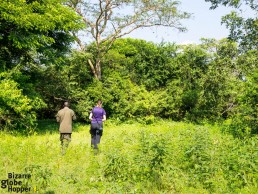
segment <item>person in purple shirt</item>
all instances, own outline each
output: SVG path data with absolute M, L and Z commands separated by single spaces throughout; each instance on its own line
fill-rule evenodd
M 100 143 L 100 140 L 103 133 L 103 123 L 106 119 L 106 113 L 104 109 L 102 107 L 102 101 L 99 99 L 96 106 L 94 107 L 90 113 L 89 118 L 91 121 L 91 126 L 90 130 L 91 138 L 91 145 L 94 149 L 98 149 L 98 145 L 96 145 Z

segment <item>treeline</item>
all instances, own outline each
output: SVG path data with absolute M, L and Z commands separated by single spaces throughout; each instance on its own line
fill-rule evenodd
M 240 55 L 236 44 L 225 39 L 220 41 L 210 40 L 203 40 L 203 44 L 182 46 L 168 43 L 156 44 L 142 40 L 128 39 L 119 39 L 114 44 L 112 48 L 107 54 L 103 63 L 102 81 L 98 81 L 93 78 L 90 68 L 87 64 L 87 59 L 94 56 L 94 46 L 90 45 L 85 53 L 74 50 L 64 58 L 60 64 L 52 63 L 48 65 L 32 65 L 27 68 L 14 68 L 1 72 L 1 120 L 2 126 L 11 127 L 12 125 L 31 126 L 37 118 L 42 119 L 53 118 L 65 100 L 69 100 L 78 116 L 81 120 L 87 120 L 89 111 L 98 98 L 102 98 L 109 117 L 120 120 L 133 119 L 141 119 L 141 121 L 152 122 L 157 117 L 168 118 L 179 121 L 186 120 L 193 122 L 210 121 L 214 122 L 229 119 L 231 126 L 228 130 L 233 130 L 238 133 L 257 133 L 257 102 L 258 74 L 256 66 L 258 53 L 254 50 Z
M 102 98 L 109 117 L 120 121 L 133 119 L 148 123 L 154 122 L 155 118 L 166 118 L 178 121 L 187 121 L 199 123 L 206 122 L 225 122 L 225 130 L 239 137 L 258 133 L 257 117 L 258 69 L 257 71 L 258 53 L 257 49 L 241 50 L 236 42 L 225 39 L 221 40 L 203 39 L 201 44 L 178 45 L 166 42 L 158 44 L 135 39 L 117 39 L 105 54 L 102 60 L 101 80 L 95 79 L 88 63 L 89 60 L 96 60 L 99 51 L 93 42 L 80 51 L 72 49 L 73 37 L 70 33 L 81 28 L 80 18 L 69 9 L 52 5 L 52 9 L 48 9 L 48 5 L 38 4 L 38 12 L 26 5 L 22 8 L 28 12 L 24 13 L 21 8 L 15 12 L 16 16 L 12 18 L 13 12 L 2 12 L 0 46 L 0 129 L 32 129 L 39 119 L 53 119 L 57 111 L 61 108 L 64 101 L 69 100 L 80 121 L 87 121 L 88 114 L 98 98 Z M 47 25 L 42 25 L 44 18 L 37 15 L 46 16 L 59 11 L 59 20 L 54 19 Z M 26 15 L 38 19 L 33 22 L 26 20 Z M 3 1 L 0 8 L 5 11 L 7 3 Z

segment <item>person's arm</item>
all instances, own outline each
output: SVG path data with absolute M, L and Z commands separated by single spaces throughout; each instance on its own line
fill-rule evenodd
M 58 112 L 56 116 L 56 121 L 59 122 L 60 122 L 60 117 Z
M 103 113 L 103 117 L 102 121 L 106 121 L 106 111 L 103 109 L 102 108 L 103 112 L 102 115 Z
M 73 110 L 73 114 L 72 119 L 75 120 L 76 120 L 76 116 Z
M 92 111 L 89 116 L 89 119 L 92 120 Z

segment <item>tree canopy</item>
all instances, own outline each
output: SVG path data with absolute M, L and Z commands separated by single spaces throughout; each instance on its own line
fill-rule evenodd
M 254 0 L 204 0 L 207 2 L 211 2 L 211 9 L 215 9 L 220 5 L 226 6 L 230 6 L 236 8 L 236 11 L 233 11 L 222 18 L 222 21 L 230 31 L 229 37 L 230 39 L 238 42 L 243 51 L 247 51 L 248 50 L 253 49 L 257 50 L 258 46 L 258 20 L 257 16 L 258 6 L 258 2 Z M 249 12 L 254 13 L 252 14 L 247 17 L 242 14 L 242 9 L 247 9 L 248 7 Z
M 40 1 L 31 0 L 33 1 L 13 0 L 12 1 L 4 0 L 0 2 L 0 60 L 2 69 L 9 69 L 19 64 L 28 62 L 39 63 L 38 59 L 44 61 L 41 63 L 46 63 L 48 60 L 53 61 L 60 57 L 67 49 L 73 40 L 70 32 L 78 30 L 83 26 L 80 17 L 75 14 L 71 9 L 63 5 L 62 0 Z
M 94 65 L 90 59 L 89 64 L 94 75 L 97 79 L 101 79 L 101 62 L 106 53 L 112 45 L 115 40 L 124 36 L 140 28 L 156 26 L 162 26 L 174 28 L 183 31 L 187 30 L 182 25 L 180 20 L 189 18 L 191 14 L 181 11 L 179 8 L 179 1 L 171 0 L 139 0 L 141 1 L 130 0 L 123 1 L 109 0 L 90 1 L 84 0 L 76 1 L 72 0 L 67 3 L 71 7 L 82 17 L 86 27 L 82 32 L 91 37 L 95 44 L 97 50 L 95 58 L 95 63 Z M 82 34 L 76 34 L 77 42 L 81 49 L 85 49 L 85 44 L 81 35 Z

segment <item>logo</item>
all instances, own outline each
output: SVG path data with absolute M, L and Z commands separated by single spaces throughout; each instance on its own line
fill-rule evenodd
M 30 179 L 31 177 L 31 175 L 29 174 L 17 174 L 13 172 L 12 173 L 8 173 L 7 178 L 8 179 L 2 180 L 1 181 L 1 188 L 3 189 L 7 189 L 8 192 L 13 192 L 17 193 L 30 192 L 32 188 L 24 186 L 22 181 L 25 179 Z

